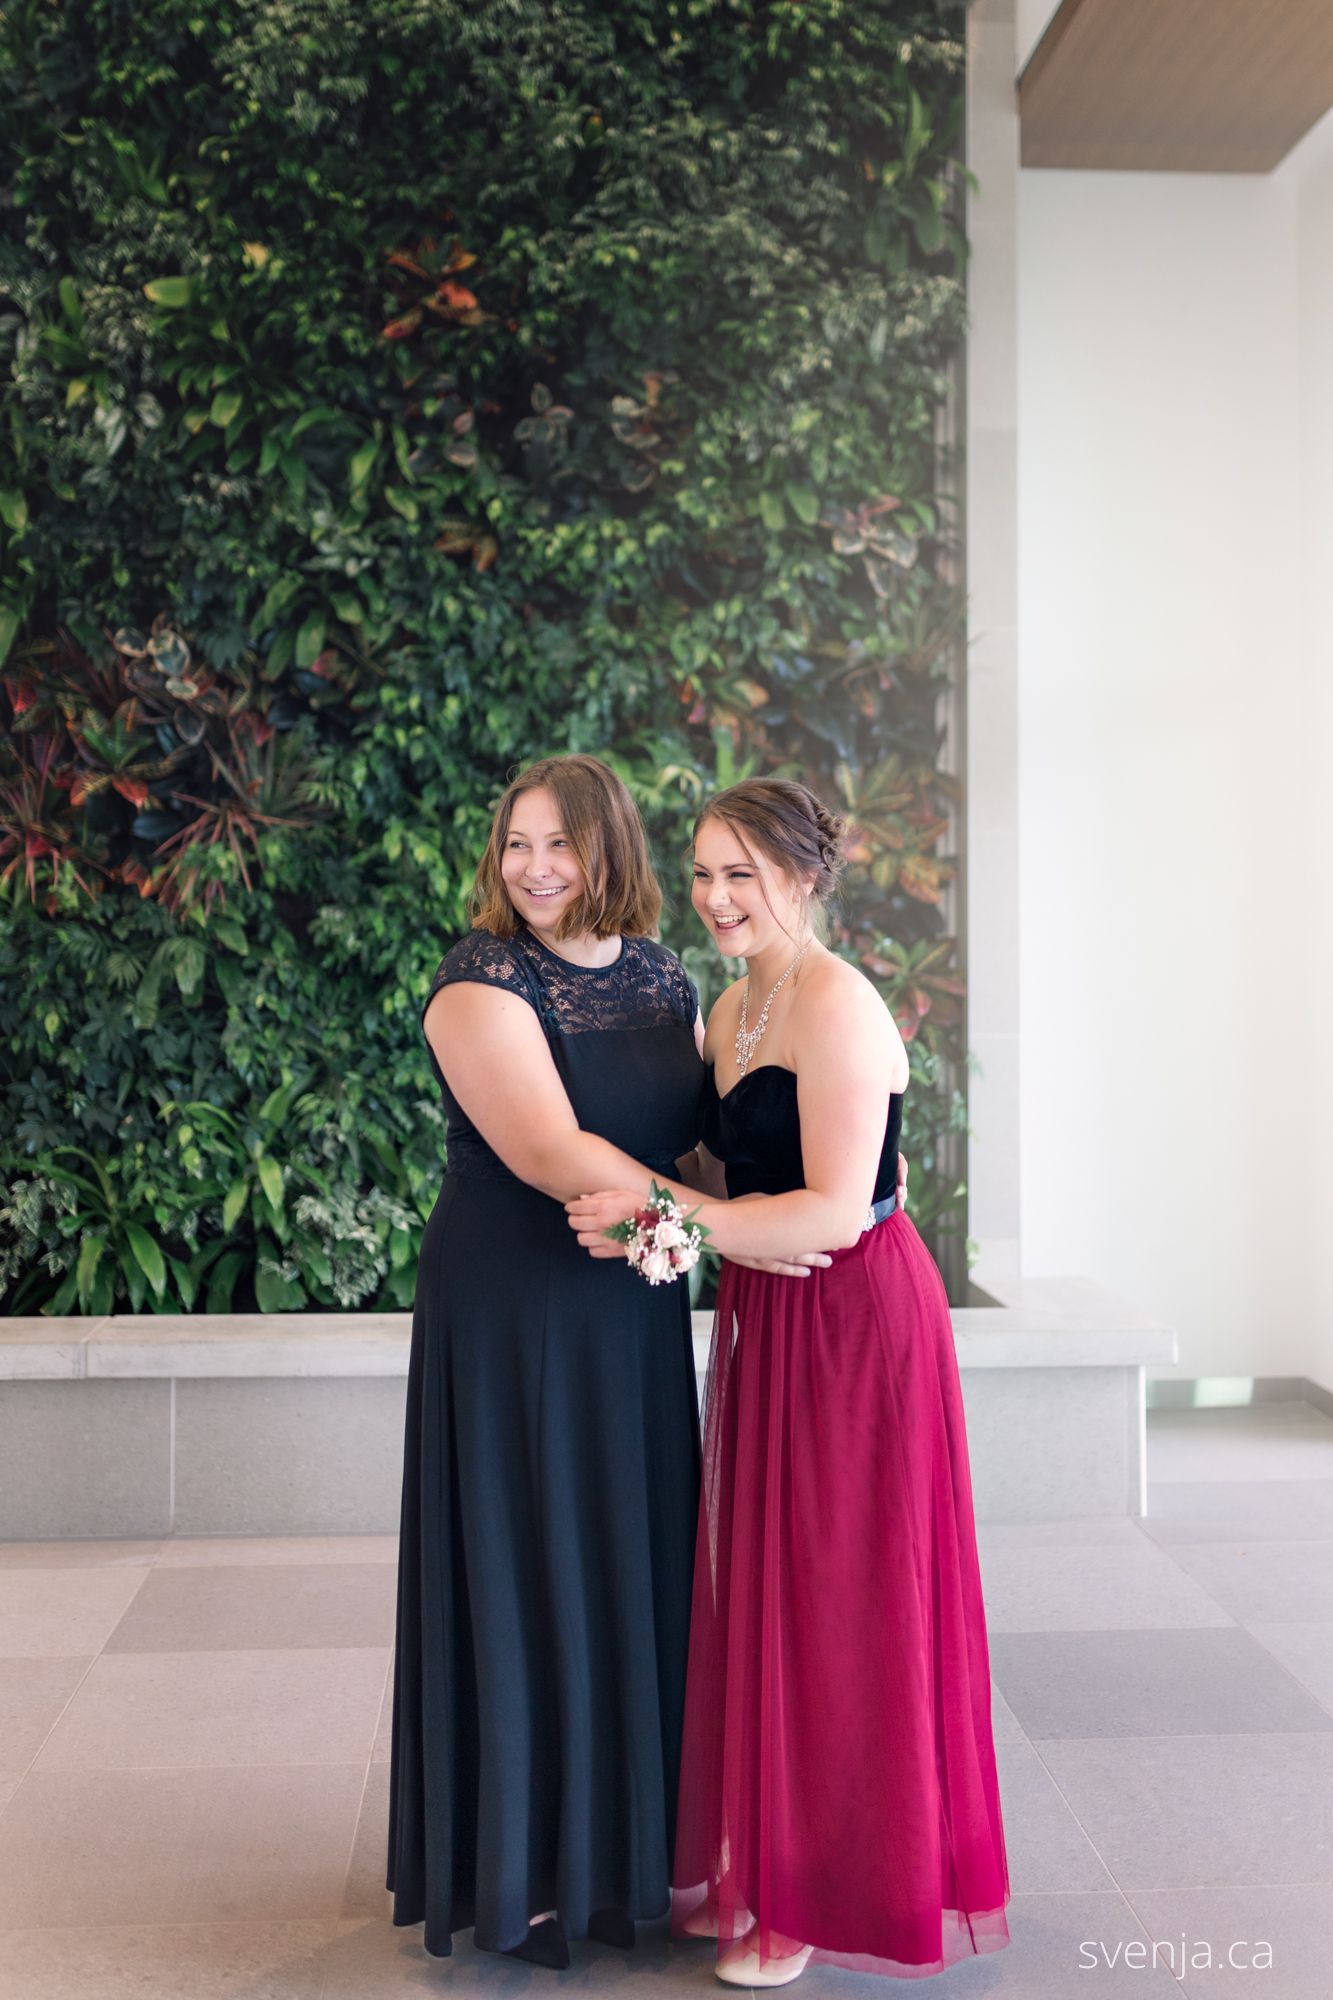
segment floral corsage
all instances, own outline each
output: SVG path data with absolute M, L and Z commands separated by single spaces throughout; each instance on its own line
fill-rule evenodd
M 652 1181 L 648 1200 L 632 1217 L 605 1230 L 606 1237 L 625 1245 L 629 1265 L 653 1285 L 673 1280 L 696 1266 L 709 1229 L 693 1220 L 697 1208 L 688 1215 L 669 1193 Z

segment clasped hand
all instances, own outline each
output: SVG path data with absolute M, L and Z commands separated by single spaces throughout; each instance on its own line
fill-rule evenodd
M 579 1244 L 595 1259 L 623 1258 L 627 1253 L 624 1245 L 608 1238 L 604 1231 L 636 1215 L 644 1198 L 631 1190 L 605 1190 L 575 1198 L 565 1204 L 569 1225 L 575 1230 Z M 833 1259 L 823 1252 L 797 1253 L 785 1259 L 751 1257 L 725 1252 L 727 1262 L 772 1274 L 806 1278 L 813 1269 L 829 1267 Z M 900 1152 L 898 1160 L 897 1191 L 898 1206 L 906 1209 L 908 1164 Z

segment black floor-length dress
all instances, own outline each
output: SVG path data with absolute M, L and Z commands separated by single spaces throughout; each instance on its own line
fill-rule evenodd
M 654 1917 L 668 1908 L 699 1477 L 698 1413 L 686 1285 L 650 1286 L 622 1261 L 594 1261 L 579 1247 L 560 1203 L 519 1181 L 486 1145 L 452 1097 L 432 1056 L 447 1115 L 448 1170 L 423 1238 L 416 1291 L 406 1419 L 387 1879 L 399 1925 L 424 1921 L 426 1949 L 447 1956 L 453 1932 L 474 1925 L 477 1946 L 503 1951 L 524 1940 L 530 1917 L 554 1908 L 567 1937 L 583 1936 L 596 1910 Z M 509 942 L 476 930 L 447 954 L 430 989 L 465 980 L 521 995 L 536 1011 L 579 1122 L 662 1175 L 696 1143 L 702 1073 L 694 1041 L 695 994 L 679 962 L 656 941 L 625 937 L 618 961 L 602 969 L 573 966 L 525 931 Z

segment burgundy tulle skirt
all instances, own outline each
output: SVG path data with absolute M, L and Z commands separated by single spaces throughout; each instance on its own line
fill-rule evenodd
M 908 1214 L 898 1210 L 807 1280 L 724 1266 L 710 1362 L 673 1893 L 673 1929 L 716 1921 L 720 1949 L 755 1926 L 765 1962 L 811 1944 L 818 1960 L 904 1977 L 923 1976 L 1008 1942 L 1006 1858 L 991 1727 L 989 1666 L 962 1404 L 947 1300 L 938 1271 Z

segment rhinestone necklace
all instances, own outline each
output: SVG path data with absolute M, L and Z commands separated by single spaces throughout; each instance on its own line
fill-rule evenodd
M 745 1075 L 767 1028 L 771 1006 L 775 996 L 801 962 L 810 947 L 811 939 L 802 948 L 771 989 L 764 1003 L 757 1022 L 752 1030 L 748 1028 L 748 1002 L 749 984 L 748 973 L 742 998 L 739 1023 L 735 1038 L 735 1053 L 740 1077 Z

